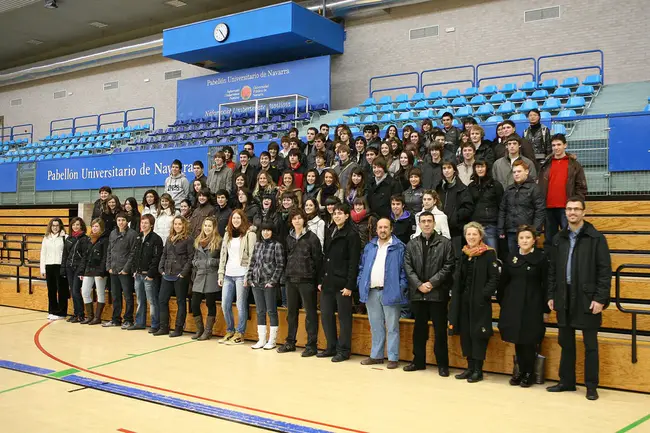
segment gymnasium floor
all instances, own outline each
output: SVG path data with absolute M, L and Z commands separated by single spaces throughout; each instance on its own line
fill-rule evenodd
M 301 359 L 299 352 L 281 355 L 274 352 L 250 350 L 250 343 L 240 346 L 220 346 L 215 339 L 205 342 L 193 342 L 188 334 L 178 338 L 152 337 L 144 331 L 129 332 L 114 328 L 88 327 L 59 321 L 48 324 L 45 313 L 0 306 L 0 431 L 5 432 L 163 432 L 195 431 L 244 432 L 263 430 L 287 432 L 520 432 L 650 432 L 650 395 L 600 389 L 600 401 L 590 402 L 585 399 L 583 386 L 577 393 L 547 394 L 542 385 L 527 389 L 510 387 L 505 375 L 487 374 L 484 382 L 476 384 L 439 377 L 435 368 L 413 373 L 359 366 L 360 356 L 340 364 L 317 358 Z

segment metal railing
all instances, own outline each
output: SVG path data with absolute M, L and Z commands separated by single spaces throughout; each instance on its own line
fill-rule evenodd
M 392 74 L 377 76 L 370 78 L 369 83 L 369 97 L 373 97 L 374 94 L 380 92 L 385 92 L 399 90 L 403 90 L 414 89 L 416 93 L 421 91 L 421 77 L 419 73 L 413 71 L 402 73 Z M 373 91 L 373 81 L 386 79 L 400 77 L 409 77 L 414 75 L 417 79 L 417 85 L 412 84 L 408 85 L 375 89 Z
M 50 122 L 50 136 L 58 132 L 70 133 L 74 134 L 80 130 L 87 129 L 92 129 L 98 131 L 106 126 L 113 125 L 120 127 L 127 127 L 131 122 L 149 120 L 153 129 L 155 126 L 155 107 L 142 107 L 125 110 L 94 114 L 80 116 L 67 118 L 55 119 Z M 150 115 L 143 115 L 143 117 L 131 118 L 130 114 L 143 111 L 150 113 Z M 117 120 L 101 120 L 107 116 L 114 116 L 111 118 Z M 85 119 L 92 119 L 92 122 L 86 122 Z M 116 119 L 114 115 L 119 115 Z
M 476 78 L 477 70 L 475 66 L 471 65 L 460 65 L 462 66 L 447 67 L 431 69 L 425 70 L 420 73 L 420 81 L 421 91 L 424 92 L 427 87 L 432 86 L 442 86 L 450 84 L 469 83 L 469 87 L 473 87 L 476 82 Z M 424 75 L 428 74 L 454 70 L 467 70 L 467 69 L 471 70 L 471 79 L 468 78 L 448 81 L 431 82 L 424 85 Z
M 537 60 L 537 72 L 538 70 L 537 80 L 541 81 L 543 74 L 559 73 L 575 71 L 596 69 L 604 82 L 604 54 L 602 50 L 588 50 L 582 51 L 540 56 Z M 583 55 L 587 55 L 590 54 L 599 54 L 599 64 L 557 69 L 548 70 L 542 71 L 541 66 L 541 61 L 545 59 L 564 57 L 570 57 Z
M 485 80 L 494 80 L 506 78 L 523 77 L 531 76 L 531 81 L 538 81 L 537 59 L 530 57 L 522 58 L 481 63 L 476 66 L 476 78 L 475 82 L 477 87 L 479 87 L 481 82 Z M 533 66 L 533 72 L 523 72 L 490 76 L 480 78 L 480 68 L 490 66 L 505 64 L 528 62 L 532 60 Z
M 623 313 L 631 314 L 631 359 L 632 363 L 637 363 L 638 360 L 637 355 L 637 315 L 650 315 L 650 309 L 646 310 L 633 309 L 623 306 L 621 300 L 621 282 L 620 284 L 621 272 L 624 269 L 641 269 L 650 271 L 650 265 L 644 264 L 622 264 L 616 269 L 615 288 L 615 302 L 617 309 Z M 650 278 L 650 275 L 638 274 L 633 274 L 636 276 L 644 276 Z

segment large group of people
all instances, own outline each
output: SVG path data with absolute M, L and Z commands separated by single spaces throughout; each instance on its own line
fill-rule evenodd
M 182 162 L 174 160 L 162 196 L 154 188 L 145 192 L 140 206 L 133 196 L 121 203 L 108 186 L 100 188 L 88 231 L 84 219 L 72 218 L 67 233 L 61 219 L 50 220 L 41 250 L 41 272 L 47 279 L 50 320 L 67 317 L 67 299 L 72 295 L 74 311 L 68 322 L 134 330 L 145 329 L 148 304 L 152 335 L 177 337 L 183 334 L 189 299 L 196 330 L 193 340 L 211 339 L 219 298 L 227 328 L 219 344 L 243 344 L 250 302 L 256 304 L 258 341 L 251 348 L 295 352 L 299 309 L 305 309 L 307 340 L 302 356 L 344 361 L 352 355 L 352 313 L 367 313 L 372 335 L 371 355 L 360 363 L 364 365 L 383 364 L 386 349 L 389 369 L 398 368 L 400 340 L 399 318 L 413 318 L 413 358 L 403 371 L 425 370 L 430 320 L 434 327 L 434 356 L 440 376 L 449 377 L 448 335 L 459 335 L 467 369 L 454 377 L 473 383 L 482 381 L 488 343 L 493 333 L 492 300 L 501 304 L 498 326 L 502 340 L 515 344 L 516 367 L 509 384 L 524 387 L 543 382 L 541 346 L 545 331 L 545 314 L 556 310 L 562 354 L 559 383 L 546 389 L 551 392 L 575 390 L 575 329 L 583 330 L 585 349 L 585 378 L 588 399 L 598 399 L 598 329 L 609 298 L 611 267 L 606 239 L 584 219 L 587 188 L 583 169 L 573 155 L 567 153 L 566 136 L 550 135 L 533 109 L 524 137 L 517 135 L 512 121 L 500 123 L 494 141 L 486 140 L 484 130 L 472 119 L 463 119 L 463 130 L 452 125 L 453 115 L 444 113 L 442 130 L 424 120 L 420 129 L 388 127 L 383 138 L 377 125 L 364 126 L 363 135 L 355 138 L 347 126 L 339 125 L 331 142 L 327 125 L 309 129 L 304 143 L 295 128 L 256 157 L 253 143 L 246 143 L 235 163 L 233 150 L 227 146 L 214 153 L 214 163 L 205 174 L 202 161 L 193 162 L 194 179 L 190 182 L 181 171 Z M 278 340 L 278 306 L 287 307 L 287 338 L 281 345 Z M 107 288 L 114 299 L 111 321 L 101 322 Z M 327 343 L 324 351 L 317 351 L 319 312 Z M 173 294 L 177 306 L 176 323 L 170 323 L 169 305 Z M 545 234 L 544 249 L 536 246 L 540 232 Z M 205 301 L 208 316 L 203 319 L 201 305 Z M 233 302 L 238 312 L 235 324 Z

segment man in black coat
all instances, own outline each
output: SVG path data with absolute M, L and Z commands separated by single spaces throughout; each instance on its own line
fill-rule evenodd
M 550 257 L 547 297 L 549 308 L 556 311 L 559 331 L 558 341 L 562 348 L 559 372 L 560 382 L 546 389 L 551 392 L 576 391 L 576 377 L 575 370 L 576 354 L 575 329 L 582 330 L 585 349 L 585 373 L 584 381 L 587 388 L 586 398 L 590 400 L 598 399 L 597 387 L 599 380 L 598 330 L 602 323 L 602 310 L 608 307 L 610 299 L 611 277 L 611 258 L 606 239 L 591 223 L 584 221 L 585 203 L 583 198 L 574 196 L 567 199 L 566 208 L 568 227 L 560 231 L 553 239 Z
M 321 319 L 323 328 L 327 341 L 327 348 L 316 356 L 321 358 L 332 357 L 332 362 L 339 362 L 349 359 L 351 350 L 352 326 L 352 293 L 357 290 L 356 281 L 361 250 L 359 236 L 352 226 L 350 219 L 350 207 L 346 204 L 336 204 L 332 216 L 335 227 L 332 234 L 327 230 L 324 246 L 324 262 L 321 268 L 321 283 L 317 286 L 321 294 Z M 338 338 L 335 311 L 338 311 L 340 330 Z
M 450 233 L 456 259 L 460 257 L 462 253 L 463 240 L 463 228 L 465 224 L 469 222 L 474 210 L 474 205 L 468 189 L 461 181 L 458 177 L 458 170 L 456 164 L 452 161 L 443 161 L 442 166 L 443 180 L 436 190 L 442 203 L 442 210 L 448 218 Z
M 373 172 L 374 176 L 371 180 L 367 192 L 367 200 L 370 210 L 380 218 L 389 218 L 391 213 L 391 196 L 403 192 L 399 181 L 393 179 L 388 173 L 386 160 L 382 157 L 378 157 L 373 160 Z
M 424 211 L 419 216 L 419 222 L 422 233 L 408 243 L 405 254 L 404 265 L 409 285 L 411 308 L 415 317 L 415 323 L 413 333 L 413 361 L 408 365 L 404 367 L 404 371 L 413 371 L 425 369 L 426 361 L 426 344 L 429 334 L 428 321 L 432 320 L 435 334 L 434 351 L 440 376 L 449 377 L 449 367 L 447 335 L 448 309 L 449 292 L 452 286 L 455 261 L 452 242 L 435 232 L 435 220 L 432 212 Z

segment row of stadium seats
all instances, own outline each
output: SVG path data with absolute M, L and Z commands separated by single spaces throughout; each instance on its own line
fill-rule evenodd
M 138 125 L 114 128 L 77 132 L 57 135 L 58 134 L 49 135 L 43 138 L 43 141 L 51 141 L 84 137 L 88 138 L 89 137 L 99 135 L 103 136 L 105 135 L 118 133 L 145 132 L 149 131 L 152 125 L 146 124 L 144 125 Z
M 74 146 L 79 144 L 83 145 L 96 142 L 112 141 L 125 142 L 133 138 L 130 132 L 125 133 L 121 133 L 83 137 L 80 138 L 51 140 L 45 139 L 41 142 L 37 142 L 28 144 L 23 148 L 32 148 L 56 146 L 66 146 L 70 145 Z

